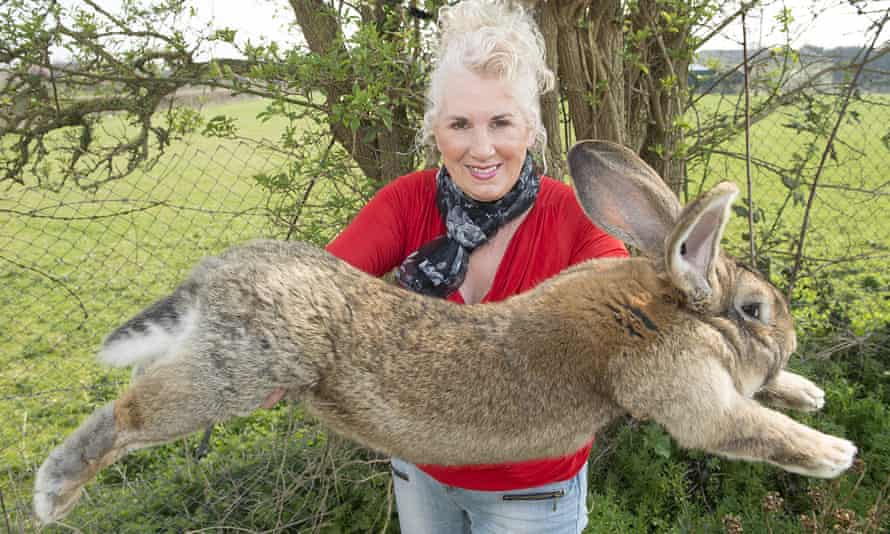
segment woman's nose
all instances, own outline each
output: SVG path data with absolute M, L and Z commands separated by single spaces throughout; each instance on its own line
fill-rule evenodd
M 490 133 L 487 128 L 474 128 L 474 134 L 470 150 L 471 156 L 477 159 L 483 159 L 491 157 L 495 152 L 494 142 Z

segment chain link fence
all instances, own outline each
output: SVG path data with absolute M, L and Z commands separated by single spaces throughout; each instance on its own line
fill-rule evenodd
M 179 143 L 150 169 L 91 191 L 65 183 L 24 186 L 7 183 L 0 194 L 0 447 L 0 526 L 12 532 L 31 531 L 30 488 L 35 470 L 51 449 L 94 408 L 116 397 L 128 380 L 127 372 L 99 367 L 93 357 L 104 335 L 177 284 L 199 258 L 252 238 L 282 236 L 281 226 L 269 222 L 281 212 L 271 208 L 275 201 L 256 178 L 288 165 L 287 155 L 248 141 L 195 138 Z M 801 253 L 805 270 L 797 297 L 803 323 L 828 315 L 858 337 L 887 320 L 890 290 L 886 268 L 890 244 L 890 180 L 885 170 L 890 167 L 890 96 L 874 91 L 862 95 L 851 108 L 815 184 L 825 140 L 805 127 L 822 108 L 780 108 L 753 126 L 751 151 L 755 242 L 761 256 L 757 264 L 776 275 L 791 269 Z M 315 459 L 336 482 L 323 488 L 297 472 L 310 463 L 299 457 L 306 445 L 329 440 L 291 407 L 229 425 L 215 444 L 250 463 L 240 465 L 212 456 L 199 463 L 194 454 L 198 436 L 155 453 L 133 455 L 87 489 L 93 512 L 76 511 L 68 525 L 84 531 L 102 531 L 111 519 L 92 515 L 102 502 L 114 502 L 125 511 L 102 511 L 106 515 L 134 513 L 121 503 L 137 508 L 164 499 L 171 515 L 182 514 L 182 530 L 196 523 L 201 507 L 221 507 L 218 524 L 225 524 L 226 513 L 250 500 L 256 486 L 274 484 L 281 501 L 265 512 L 254 502 L 250 513 L 276 516 L 251 523 L 286 530 L 310 526 L 297 517 L 312 505 L 298 500 L 308 492 L 337 493 L 338 484 L 364 483 L 379 515 L 360 519 L 376 529 L 386 530 L 393 507 L 384 472 L 349 467 L 373 465 L 378 459 L 351 450 L 345 463 L 331 465 L 331 445 Z M 720 180 L 731 179 L 746 188 L 743 138 L 737 134 L 690 163 L 687 192 L 691 196 Z M 749 253 L 746 207 L 742 199 L 730 231 L 730 246 L 739 256 Z M 709 95 L 707 111 L 738 110 L 739 94 Z M 259 106 L 255 100 L 216 103 L 213 112 Z M 350 507 L 325 509 L 320 517 L 329 519 L 362 506 L 355 502 Z M 804 219 L 810 220 L 803 252 L 796 252 Z M 166 453 L 182 459 L 160 470 L 158 456 Z M 176 491 L 158 481 L 172 476 L 186 481 Z M 274 124 L 268 124 L 269 138 L 275 138 Z M 828 121 L 835 106 L 823 109 Z M 228 492 L 228 499 L 207 496 Z M 145 531 L 154 529 L 142 518 Z
M 690 163 L 685 193 L 691 198 L 719 180 L 731 180 L 743 187 L 734 210 L 739 217 L 730 224 L 731 249 L 738 256 L 749 260 L 785 289 L 798 310 L 807 310 L 797 314 L 805 328 L 808 320 L 827 320 L 835 328 L 860 336 L 886 321 L 890 297 L 890 280 L 883 274 L 890 254 L 890 225 L 885 216 L 890 203 L 886 166 L 890 153 L 890 75 L 880 68 L 857 68 L 853 49 L 847 49 L 844 60 L 811 50 L 800 53 L 799 66 L 784 74 L 786 103 L 765 107 L 769 112 L 757 111 L 775 81 L 774 57 L 753 55 L 749 110 L 753 113 L 747 149 L 743 132 L 724 138 L 705 129 L 696 130 L 703 149 Z M 739 70 L 729 70 L 730 76 L 712 76 L 719 83 L 707 84 L 690 112 L 690 121 L 710 120 L 711 124 L 720 124 L 715 115 L 737 121 L 746 112 Z M 739 53 L 712 53 L 712 59 L 731 60 Z M 797 93 L 805 85 L 810 93 L 802 97 Z
M 127 381 L 126 374 L 95 366 L 92 356 L 109 329 L 176 285 L 200 257 L 218 252 L 229 245 L 271 233 L 263 211 L 264 193 L 251 177 L 276 163 L 272 157 L 245 143 L 214 140 L 214 144 L 185 144 L 170 152 L 153 168 L 92 192 L 66 184 L 27 187 L 7 186 L 0 197 L 0 276 L 3 281 L 0 336 L 0 377 L 0 453 L 7 526 L 17 531 L 26 524 L 29 489 L 19 484 L 32 478 L 41 455 L 84 415 L 115 396 Z

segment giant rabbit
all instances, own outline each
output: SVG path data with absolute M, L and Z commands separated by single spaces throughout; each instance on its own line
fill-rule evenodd
M 136 364 L 143 368 L 120 398 L 98 409 L 44 461 L 35 479 L 34 504 L 38 519 L 46 524 L 64 516 L 76 502 L 83 487 L 98 471 L 133 450 L 174 440 L 211 424 L 250 414 L 280 390 L 299 400 L 329 428 L 368 447 L 418 463 L 445 464 L 498 463 L 564 455 L 580 449 L 602 427 L 622 414 L 660 422 L 682 447 L 700 449 L 729 458 L 768 462 L 795 473 L 832 478 L 850 467 L 857 450 L 851 442 L 816 431 L 758 403 L 815 411 L 824 404 L 824 393 L 810 381 L 783 369 L 797 345 L 792 319 L 782 294 L 758 273 L 723 253 L 719 245 L 738 187 L 725 182 L 683 208 L 658 175 L 630 150 L 608 142 L 588 141 L 575 145 L 568 157 L 579 201 L 593 222 L 642 252 L 642 257 L 592 260 L 571 268 L 528 292 L 496 304 L 460 306 L 409 292 L 365 274 L 321 250 L 296 242 L 259 241 L 236 247 L 201 263 L 175 291 L 127 322 L 106 339 L 99 357 L 115 365 Z

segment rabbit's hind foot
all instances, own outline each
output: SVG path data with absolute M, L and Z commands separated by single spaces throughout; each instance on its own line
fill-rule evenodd
M 52 523 L 65 516 L 79 499 L 84 485 L 102 468 L 117 459 L 114 446 L 116 432 L 115 427 L 113 402 L 95 411 L 85 423 L 61 445 L 54 449 L 41 466 L 36 476 L 33 500 L 35 514 L 42 524 Z

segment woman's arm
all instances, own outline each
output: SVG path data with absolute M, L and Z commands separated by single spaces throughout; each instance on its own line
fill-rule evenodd
M 377 277 L 382 276 L 401 263 L 406 255 L 405 246 L 407 230 L 406 213 L 410 211 L 409 196 L 404 190 L 404 186 L 396 180 L 383 188 L 368 202 L 342 232 L 326 246 L 326 250 L 357 268 Z

